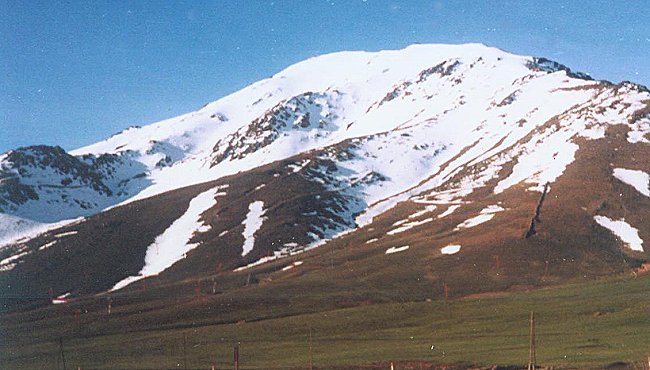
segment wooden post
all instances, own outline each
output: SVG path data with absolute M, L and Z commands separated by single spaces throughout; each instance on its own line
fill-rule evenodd
M 531 311 L 530 315 L 529 326 L 529 353 L 528 370 L 535 370 L 536 357 L 535 348 L 535 329 L 534 316 L 534 312 Z
M 59 338 L 60 351 L 63 367 L 64 370 L 67 370 L 65 357 L 63 343 L 62 337 Z
M 499 255 L 495 255 L 494 257 L 495 261 L 495 268 L 497 272 L 499 271 L 500 267 L 500 260 Z
M 196 300 L 200 302 L 201 300 L 201 279 L 197 279 L 196 294 Z
M 313 364 L 312 345 L 312 329 L 310 325 L 309 330 L 309 369 L 312 370 L 313 370 Z
M 449 290 L 447 282 L 443 283 L 443 288 L 444 296 L 445 300 L 448 300 L 449 294 Z
M 187 368 L 187 364 L 186 341 L 186 333 L 183 333 L 183 344 L 182 348 L 183 354 L 183 368 L 186 370 Z
M 237 343 L 234 347 L 234 370 L 239 370 L 239 343 Z

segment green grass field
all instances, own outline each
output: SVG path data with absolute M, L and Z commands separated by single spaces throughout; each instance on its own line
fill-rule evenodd
M 103 335 L 87 330 L 85 336 L 63 339 L 67 369 L 136 369 L 185 368 L 210 369 L 213 364 L 218 368 L 232 368 L 233 344 L 240 342 L 240 369 L 289 368 L 309 368 L 310 356 L 315 369 L 342 368 L 396 361 L 398 369 L 408 361 L 422 361 L 429 364 L 469 364 L 483 366 L 514 364 L 525 365 L 528 357 L 528 318 L 531 310 L 536 314 L 537 363 L 558 368 L 602 368 L 611 363 L 624 362 L 631 368 L 643 368 L 643 362 L 650 354 L 650 275 L 621 278 L 497 296 L 483 296 L 445 301 L 377 304 L 233 324 L 210 325 L 158 330 L 154 327 L 134 331 L 125 325 L 124 332 Z M 26 325 L 19 344 L 2 342 L 0 367 L 4 369 L 63 369 L 58 341 L 39 341 L 38 325 Z M 16 324 L 10 330 L 19 330 L 22 325 Z

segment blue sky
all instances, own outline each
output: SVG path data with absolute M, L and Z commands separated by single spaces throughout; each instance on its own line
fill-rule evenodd
M 21 146 L 40 144 L 59 145 L 69 150 L 98 141 L 131 125 L 143 125 L 191 111 L 308 57 L 341 50 L 374 50 L 402 48 L 413 43 L 455 43 L 480 42 L 518 54 L 544 56 L 601 79 L 614 81 L 631 80 L 650 86 L 650 0 L 605 1 L 601 0 L 579 1 L 471 1 L 383 1 L 379 0 L 243 1 L 31 1 L 0 0 L 0 152 Z

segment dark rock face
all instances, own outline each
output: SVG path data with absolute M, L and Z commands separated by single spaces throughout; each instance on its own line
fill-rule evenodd
M 593 78 L 586 73 L 573 71 L 569 68 L 564 65 L 554 61 L 548 59 L 543 57 L 534 57 L 532 62 L 529 62 L 527 66 L 530 69 L 536 71 L 542 71 L 551 73 L 561 71 L 565 71 L 569 77 L 577 78 L 585 80 L 593 80 Z
M 101 194 L 112 195 L 112 191 L 102 182 L 101 176 L 94 167 L 69 154 L 59 146 L 47 146 L 41 145 L 22 148 L 9 152 L 5 162 L 2 165 L 2 172 L 4 176 L 11 176 L 10 171 L 15 170 L 21 175 L 27 177 L 31 177 L 40 170 L 46 170 L 48 167 L 57 174 L 70 176 L 71 178 L 79 181 Z M 99 165 L 110 162 L 107 157 L 98 160 Z
M 21 206 L 31 201 L 41 201 L 40 210 L 41 218 L 33 217 L 33 219 L 48 221 L 54 220 L 52 213 L 60 211 L 59 207 L 79 209 L 82 213 L 109 205 L 100 200 L 126 196 L 131 192 L 126 189 L 133 185 L 134 173 L 143 174 L 146 169 L 143 165 L 133 160 L 133 153 L 126 151 L 119 154 L 112 154 L 73 156 L 58 146 L 39 145 L 16 149 L 6 153 L 0 164 L 0 212 L 21 215 L 26 210 L 20 210 Z M 77 217 L 72 214 L 63 216 Z
M 322 132 L 318 135 L 324 135 L 333 128 L 333 121 L 338 117 L 330 111 L 336 107 L 336 103 L 339 93 L 335 91 L 331 93 L 317 93 L 307 92 L 280 103 L 255 120 L 249 125 L 245 126 L 233 134 L 218 141 L 213 148 L 214 154 L 212 167 L 228 159 L 234 160 L 241 159 L 254 152 L 273 143 L 282 135 L 292 131 L 308 131 L 316 128 Z

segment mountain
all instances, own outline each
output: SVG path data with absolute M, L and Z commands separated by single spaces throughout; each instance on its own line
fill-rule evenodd
M 407 285 L 409 300 L 440 296 L 430 288 L 444 283 L 454 296 L 544 285 L 633 271 L 647 262 L 650 236 L 650 91 L 640 84 L 603 82 L 544 58 L 519 56 L 478 44 L 461 45 L 416 45 L 397 51 L 335 53 L 306 60 L 191 113 L 144 127 L 132 127 L 103 141 L 68 153 L 58 147 L 39 146 L 15 149 L 0 156 L 0 221 L 4 226 L 4 245 L 0 251 L 0 282 L 5 290 L 4 309 L 49 303 L 51 296 L 86 297 L 96 294 L 137 294 L 139 283 L 175 288 L 195 279 L 223 279 L 223 289 L 235 291 L 257 283 L 269 292 L 309 287 L 354 302 L 397 299 Z

